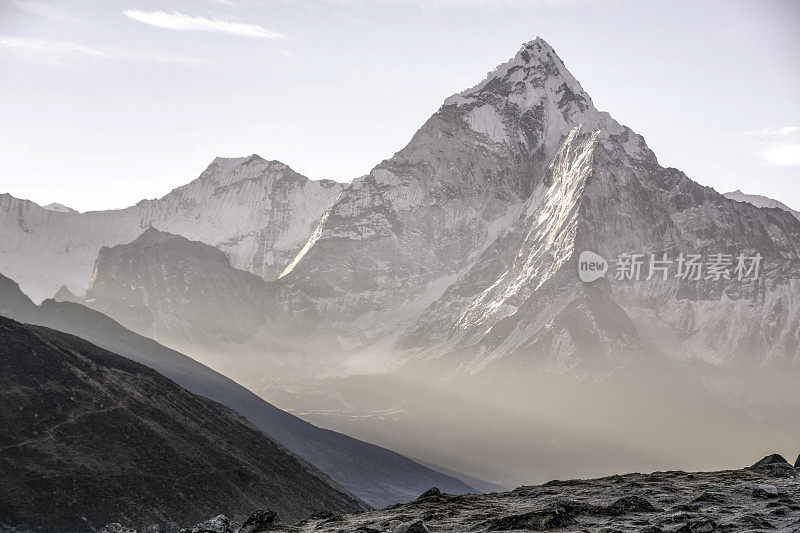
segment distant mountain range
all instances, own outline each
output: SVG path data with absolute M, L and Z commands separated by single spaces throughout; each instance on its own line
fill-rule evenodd
M 52 296 L 62 284 L 77 294 L 83 294 L 92 274 L 94 262 L 101 247 L 130 242 L 151 226 L 217 246 L 227 254 L 233 266 L 267 278 L 275 277 L 303 246 L 320 217 L 345 186 L 332 181 L 311 181 L 281 163 L 251 156 L 237 159 L 217 158 L 197 179 L 157 200 L 144 200 L 126 209 L 80 213 L 67 209 L 43 208 L 30 201 L 17 199 L 7 194 L 0 195 L 0 256 L 5 274 L 18 281 L 25 292 L 37 302 Z
M 228 408 L 192 394 L 147 367 L 93 345 L 81 339 L 46 328 L 27 326 L 0 316 L 0 413 L 4 428 L 0 442 L 0 529 L 15 528 L 48 531 L 95 531 L 112 521 L 142 528 L 155 523 L 167 527 L 199 520 L 221 508 L 240 521 L 261 507 L 272 509 L 291 522 L 319 512 L 351 512 L 367 509 L 366 505 Z
M 779 201 L 760 195 L 746 194 L 739 190 L 725 193 L 725 197 L 736 201 L 749 203 L 757 207 L 764 208 L 777 208 L 788 212 L 800 220 L 800 212 L 791 208 Z

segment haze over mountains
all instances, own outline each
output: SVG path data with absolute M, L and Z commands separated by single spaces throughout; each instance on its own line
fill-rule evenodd
M 666 466 L 723 467 L 735 457 L 757 456 L 765 442 L 786 444 L 796 435 L 800 349 L 800 223 L 789 211 L 733 200 L 694 182 L 677 169 L 661 167 L 642 137 L 597 108 L 548 43 L 537 37 L 473 87 L 448 98 L 402 150 L 348 185 L 307 180 L 282 164 L 257 157 L 217 160 L 196 180 L 162 198 L 117 211 L 77 214 L 53 212 L 8 196 L 0 197 L 0 256 L 8 272 L 36 300 L 53 295 L 64 285 L 81 300 L 131 329 L 184 352 L 304 416 L 453 469 L 507 484 L 575 474 L 579 476 Z M 622 254 L 762 256 L 759 278 L 650 276 L 645 264 L 640 281 L 615 279 L 613 270 L 590 285 L 577 278 L 578 254 L 589 249 L 612 262 Z M 721 435 L 733 437 L 722 449 L 707 444 Z M 567 463 L 576 455 L 586 458 L 581 465 Z
M 450 476 L 444 475 L 391 451 L 359 441 L 342 434 L 316 427 L 271 405 L 240 385 L 190 358 L 134 333 L 102 314 L 73 302 L 59 302 L 49 299 L 37 306 L 21 292 L 17 284 L 0 274 L 0 315 L 22 322 L 43 326 L 78 336 L 96 345 L 149 367 L 191 392 L 232 409 L 266 434 L 321 470 L 369 504 L 378 507 L 409 500 L 431 486 L 441 486 L 451 493 L 473 492 L 472 488 Z

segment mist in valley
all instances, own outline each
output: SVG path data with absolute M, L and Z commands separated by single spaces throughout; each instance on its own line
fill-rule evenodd
M 413 458 L 510 488 L 555 479 L 591 478 L 622 472 L 645 472 L 664 470 L 708 471 L 744 467 L 749 459 L 771 449 L 791 456 L 795 451 L 800 424 L 800 378 L 786 374 L 742 372 L 700 363 L 668 361 L 649 354 L 631 360 L 601 360 L 602 377 L 563 375 L 533 369 L 524 362 L 488 368 L 481 373 L 441 372 L 436 363 L 410 365 L 392 373 L 278 382 L 256 388 L 266 399 L 316 424 L 390 447 Z

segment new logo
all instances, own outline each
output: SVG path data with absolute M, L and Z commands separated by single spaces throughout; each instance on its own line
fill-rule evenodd
M 579 255 L 578 268 L 578 274 L 581 281 L 588 283 L 592 282 L 604 276 L 608 268 L 608 262 L 601 256 L 591 251 L 584 251 Z

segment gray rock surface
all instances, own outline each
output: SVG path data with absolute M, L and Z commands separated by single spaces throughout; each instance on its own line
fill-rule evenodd
M 190 527 L 181 529 L 178 533 L 234 533 L 238 528 L 236 524 L 231 522 L 225 515 L 219 515 L 215 517 Z
M 513 491 L 484 495 L 438 495 L 383 509 L 325 519 L 307 520 L 284 528 L 280 531 L 329 533 L 340 532 L 385 532 L 414 531 L 450 532 L 527 531 L 622 531 L 703 533 L 717 531 L 774 530 L 790 532 L 800 529 L 800 479 L 797 472 L 791 477 L 773 477 L 765 471 L 743 470 L 690 473 L 675 471 L 620 475 L 588 480 L 552 481 L 542 485 L 520 487 Z M 753 488 L 766 485 L 769 499 L 755 494 Z
M 276 529 L 279 524 L 278 517 L 275 512 L 268 510 L 259 510 L 250 515 L 243 523 L 241 528 L 238 529 L 237 533 L 262 533 Z

